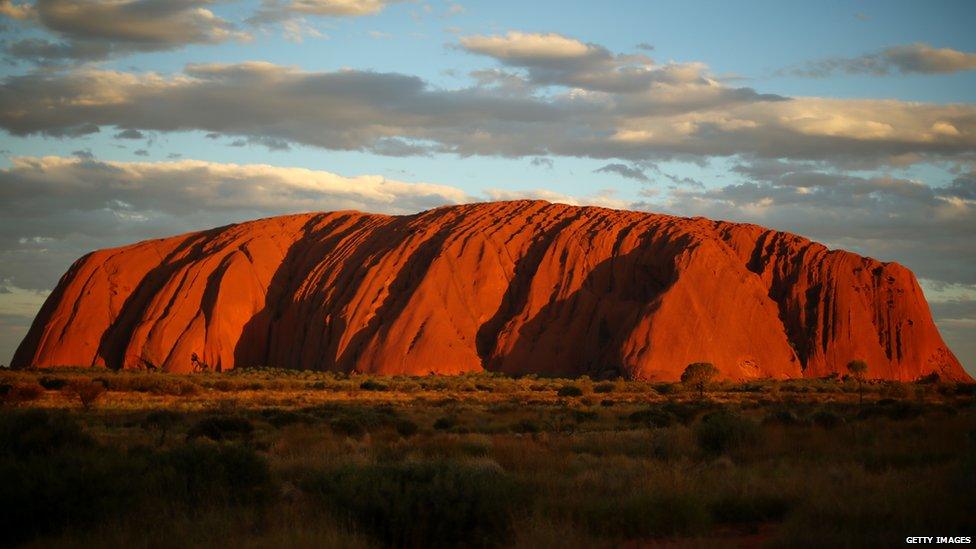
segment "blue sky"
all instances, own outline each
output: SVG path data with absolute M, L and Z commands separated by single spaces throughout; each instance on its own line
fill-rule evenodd
M 107 2 L 91 0 L 80 13 L 67 0 L 1 1 L 0 16 L 4 65 L 0 66 L 0 189 L 6 202 L 0 225 L 0 363 L 6 363 L 44 297 L 71 261 L 91 249 L 287 211 L 347 207 L 404 213 L 443 203 L 523 196 L 756 222 L 908 266 L 921 278 L 942 333 L 971 373 L 976 369 L 976 249 L 969 241 L 976 224 L 976 32 L 976 5 L 970 2 L 477 2 L 328 0 L 229 2 L 143 0 L 97 13 Z M 313 201 L 286 190 L 245 205 L 225 199 L 227 177 L 251 186 L 258 164 L 272 165 L 283 182 L 295 177 L 292 167 L 329 173 L 335 182 Z M 398 190 L 379 199 L 358 194 L 348 179 L 363 175 L 442 186 L 419 194 Z M 145 186 L 122 198 L 100 184 L 92 165 L 126 170 Z M 215 203 L 204 215 L 193 201 L 159 192 L 159 188 L 182 188 L 190 176 L 203 178 Z

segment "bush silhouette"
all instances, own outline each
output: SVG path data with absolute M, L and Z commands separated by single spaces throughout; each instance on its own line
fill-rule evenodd
M 83 531 L 111 521 L 132 522 L 152 516 L 153 520 L 166 520 L 154 514 L 172 513 L 187 515 L 198 512 L 201 506 L 260 505 L 268 501 L 273 493 L 268 463 L 252 449 L 232 444 L 189 444 L 161 452 L 144 447 L 124 448 L 96 443 L 66 414 L 33 410 L 23 413 L 3 414 L 0 418 L 0 496 L 5 509 L 0 515 L 0 546 L 13 546 L 39 536 L 56 535 L 66 530 Z
M 388 385 L 372 379 L 367 379 L 360 384 L 360 389 L 368 391 L 388 391 L 389 387 Z
M 706 415 L 696 426 L 694 432 L 697 444 L 705 454 L 714 456 L 729 452 L 757 438 L 758 432 L 757 425 L 750 420 L 732 412 L 724 411 L 718 411 Z
M 579 387 L 572 385 L 566 385 L 557 390 L 557 396 L 564 397 L 578 397 L 583 395 L 583 391 Z
M 454 427 L 457 423 L 456 418 L 449 416 L 444 416 L 439 418 L 434 422 L 433 427 L 436 430 L 448 430 Z
M 268 501 L 274 491 L 268 462 L 252 449 L 238 444 L 204 444 L 193 442 L 151 456 L 151 466 L 153 470 L 148 480 L 152 483 L 151 489 L 157 496 L 169 499 L 192 508 L 202 505 L 227 504 L 259 504 Z
M 366 425 L 361 419 L 347 415 L 335 418 L 330 423 L 330 427 L 333 432 L 346 436 L 357 438 L 365 434 L 367 431 Z
M 202 437 L 211 439 L 215 441 L 249 439 L 255 427 L 248 419 L 237 416 L 212 416 L 198 420 L 187 432 L 187 439 L 191 440 Z
M 662 428 L 672 425 L 676 420 L 675 416 L 671 413 L 661 408 L 647 408 L 649 409 L 639 410 L 632 413 L 628 416 L 629 421 L 647 426 Z
M 512 518 L 526 502 L 525 492 L 501 470 L 490 466 L 464 465 L 452 462 L 422 462 L 344 467 L 308 480 L 304 486 L 305 491 L 317 497 L 337 514 L 353 521 L 361 531 L 377 538 L 383 545 L 393 547 L 420 547 L 495 546 L 510 540 Z
M 38 382 L 44 389 L 51 390 L 61 390 L 67 385 L 68 381 L 62 378 L 44 376 L 40 378 Z
M 19 458 L 56 453 L 65 450 L 86 448 L 93 445 L 94 441 L 78 424 L 74 419 L 64 413 L 54 413 L 43 410 L 30 410 L 22 412 L 0 415 L 0 452 L 12 455 Z
M 399 434 L 405 438 L 409 438 L 419 431 L 419 426 L 414 421 L 407 419 L 400 419 L 395 424 L 395 428 L 398 434 Z
M 511 429 L 513 432 L 526 434 L 529 433 L 537 433 L 542 430 L 537 422 L 529 419 L 524 419 L 512 425 Z

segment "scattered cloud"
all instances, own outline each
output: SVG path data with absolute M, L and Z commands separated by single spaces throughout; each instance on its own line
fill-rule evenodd
M 605 189 L 586 196 L 574 196 L 545 189 L 512 190 L 506 189 L 489 188 L 483 192 L 490 201 L 523 200 L 523 199 L 544 200 L 551 202 L 579 206 L 596 206 L 610 208 L 621 209 L 629 207 L 629 202 L 616 197 L 616 191 L 612 189 Z
M 636 49 L 646 51 L 653 51 L 655 48 L 655 46 L 646 42 L 641 42 L 635 46 Z
M 530 160 L 530 164 L 535 167 L 543 167 L 548 169 L 552 169 L 554 167 L 554 163 L 552 159 L 544 157 L 535 157 Z
M 129 128 L 131 129 L 125 129 L 115 134 L 115 139 L 142 139 L 146 136 L 141 132 L 137 130 Z
M 303 43 L 306 38 L 319 39 L 326 39 L 328 36 L 309 23 L 304 17 L 295 17 L 297 18 L 288 19 L 281 22 L 282 34 L 285 39 L 294 43 Z
M 856 74 L 865 74 L 879 76 L 895 73 L 908 74 L 945 74 L 963 71 L 976 70 L 976 53 L 964 52 L 948 48 L 936 48 L 924 43 L 913 44 L 890 47 L 877 52 L 853 58 L 835 57 L 810 62 L 785 71 L 795 75 L 818 78 L 837 73 Z
M 8 1 L 0 3 L 0 13 L 39 26 L 54 35 L 54 39 L 31 37 L 9 41 L 5 48 L 7 55 L 15 59 L 42 64 L 56 64 L 67 61 L 89 61 L 141 52 L 177 49 L 188 44 L 214 44 L 234 40 L 248 40 L 251 36 L 204 7 L 211 0 L 38 0 L 35 5 L 13 4 Z
M 503 36 L 467 36 L 460 39 L 461 45 L 469 51 L 508 61 L 515 65 L 545 65 L 563 60 L 578 60 L 593 57 L 603 57 L 609 53 L 603 48 L 555 33 L 542 34 L 511 31 Z
M 611 163 L 594 170 L 595 173 L 613 173 L 625 178 L 631 179 L 642 182 L 649 182 L 649 179 L 641 168 L 637 166 L 629 166 L 619 163 Z
M 258 25 L 279 22 L 304 16 L 351 17 L 374 15 L 380 12 L 388 5 L 401 0 L 262 0 L 261 6 L 247 22 Z

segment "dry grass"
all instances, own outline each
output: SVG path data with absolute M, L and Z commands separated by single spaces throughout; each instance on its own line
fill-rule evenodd
M 0 389 L 7 386 L 0 415 L 0 497 L 25 507 L 67 500 L 60 512 L 40 511 L 3 526 L 1 544 L 29 542 L 41 546 L 217 545 L 310 547 L 427 546 L 607 547 L 651 542 L 703 547 L 728 544 L 876 547 L 899 543 L 906 535 L 974 535 L 970 511 L 976 507 L 976 411 L 972 386 L 877 383 L 867 385 L 865 407 L 858 407 L 856 384 L 825 380 L 714 385 L 704 401 L 677 386 L 618 380 L 613 382 L 481 376 L 371 379 L 367 377 L 271 370 L 188 376 L 60 370 L 0 373 Z M 87 410 L 67 388 L 83 379 L 108 388 Z M 196 460 L 229 473 L 199 477 Z M 72 513 L 71 501 L 99 514 Z

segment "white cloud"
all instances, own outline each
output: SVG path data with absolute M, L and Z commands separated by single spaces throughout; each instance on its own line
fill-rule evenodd
M 595 46 L 588 45 L 577 40 L 554 33 L 541 34 L 512 31 L 503 36 L 467 36 L 460 39 L 462 46 L 470 51 L 487 55 L 501 59 L 514 60 L 524 63 L 541 62 L 555 60 L 578 59 L 597 54 L 604 50 Z
M 403 0 L 262 0 L 261 6 L 248 22 L 257 25 L 269 24 L 307 16 L 350 17 L 356 17 L 374 15 L 379 13 L 388 5 Z
M 513 190 L 507 189 L 489 188 L 484 191 L 484 195 L 491 201 L 504 201 L 529 199 L 534 200 L 542 200 L 576 206 L 595 206 L 618 209 L 625 209 L 631 204 L 627 201 L 616 197 L 616 191 L 612 189 L 605 189 L 586 196 L 575 196 L 544 189 Z

